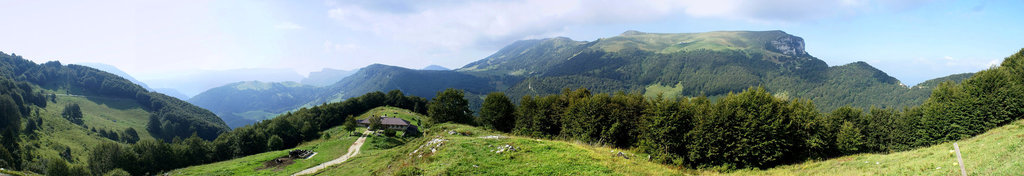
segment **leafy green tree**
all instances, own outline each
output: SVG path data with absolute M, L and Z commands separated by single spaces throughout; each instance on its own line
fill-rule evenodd
M 124 134 L 125 134 L 123 138 L 124 138 L 127 143 L 134 143 L 140 140 L 138 133 L 134 128 L 130 127 L 126 129 L 125 128 Z
M 18 164 L 14 162 L 19 161 L 20 161 L 20 158 L 16 158 L 14 155 L 18 154 L 17 153 L 13 153 L 9 151 L 6 147 L 0 147 L 0 167 L 7 168 L 16 168 Z M 0 138 L 0 140 L 5 140 L 1 138 Z
M 282 138 L 276 135 L 272 135 L 268 140 L 267 145 L 268 150 L 279 150 L 283 148 L 284 144 L 284 142 Z
M 158 138 L 161 136 L 162 128 L 163 125 L 159 117 L 155 115 L 150 115 L 147 123 L 146 130 L 150 132 L 150 134 L 155 137 L 153 138 Z
M 61 176 L 70 176 L 72 175 L 70 171 L 67 163 L 63 159 L 59 159 L 53 158 L 54 159 L 49 159 L 49 161 L 47 165 L 46 175 Z
M 864 151 L 873 151 L 890 152 L 895 151 L 894 148 L 896 145 L 895 137 L 901 133 L 905 133 L 909 131 L 902 131 L 900 125 L 904 125 L 898 123 L 900 116 L 899 112 L 894 109 L 882 109 L 872 106 L 869 110 L 868 114 L 861 120 L 858 123 L 857 127 L 861 128 L 863 136 Z
M 481 124 L 503 132 L 510 132 L 514 128 L 516 119 L 515 114 L 515 107 L 506 95 L 500 92 L 489 93 L 485 98 L 480 113 Z
M 20 125 L 22 116 L 19 111 L 19 107 L 12 98 L 11 96 L 4 94 L 0 96 L 0 130 L 13 129 L 17 129 Z
M 83 115 L 79 105 L 77 104 L 70 104 L 66 106 L 65 107 L 61 115 L 66 119 L 75 124 L 79 125 L 83 125 Z
M 131 174 L 126 171 L 122 169 L 113 169 L 103 174 L 103 176 L 131 176 Z
M 86 165 L 78 164 L 74 164 L 76 165 L 71 165 L 68 170 L 68 174 L 71 175 L 79 176 L 86 175 L 92 175 Z
M 723 98 L 708 112 L 697 116 L 694 122 L 695 126 L 687 135 L 689 152 L 688 157 L 697 166 L 721 166 L 742 168 L 751 167 L 757 167 L 762 168 L 799 160 L 802 156 L 803 143 L 806 139 L 801 125 L 798 125 L 801 119 L 806 119 L 805 114 L 794 110 L 792 103 L 775 97 L 762 88 L 750 88 L 738 94 L 731 94 Z
M 466 124 L 472 124 L 473 120 L 472 112 L 468 106 L 468 102 L 465 98 L 465 93 L 461 90 L 450 88 L 438 93 L 430 102 L 428 106 L 428 113 L 431 118 L 430 123 L 437 124 L 448 122 L 452 122 Z
M 844 154 L 851 154 L 859 152 L 864 144 L 863 140 L 864 136 L 861 134 L 861 130 L 857 127 L 852 122 L 846 121 L 841 125 L 837 134 L 836 135 L 836 143 L 838 150 Z
M 354 131 L 357 125 L 357 123 L 355 119 L 352 115 L 350 115 L 345 118 L 345 122 L 343 125 L 343 129 L 347 131 Z
M 184 158 L 184 163 L 195 163 L 193 164 L 205 163 L 211 160 L 211 154 L 212 150 L 209 142 L 200 138 L 197 134 L 193 134 L 192 136 L 182 141 L 179 145 L 183 149 L 180 155 Z
M 373 116 L 368 119 L 369 123 L 368 129 L 372 131 L 380 130 L 383 128 L 382 123 L 382 118 L 379 116 Z
M 142 174 L 148 173 L 152 174 L 156 171 L 170 170 L 169 169 L 175 167 L 174 162 L 179 160 L 179 156 L 175 156 L 171 147 L 167 144 L 161 141 L 152 140 L 148 139 L 144 139 L 132 145 L 131 149 L 137 154 L 137 161 L 138 171 L 133 173 Z
M 691 119 L 693 119 L 697 109 L 695 105 L 687 100 L 676 101 L 666 100 L 659 96 L 654 99 L 647 101 L 649 104 L 641 117 L 640 134 L 637 138 L 637 149 L 643 152 L 651 154 L 653 160 L 664 163 L 671 163 L 679 165 L 684 163 L 687 149 L 685 148 L 686 134 L 691 128 Z M 705 101 L 695 101 L 699 103 L 705 103 Z

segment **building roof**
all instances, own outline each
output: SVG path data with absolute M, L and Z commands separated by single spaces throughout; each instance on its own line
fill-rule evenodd
M 382 117 L 381 120 L 381 124 L 386 125 L 398 125 L 407 126 L 411 125 L 409 122 L 399 118 L 386 117 Z M 369 119 L 365 119 L 363 120 L 359 120 L 358 123 L 365 124 L 370 124 Z
M 381 123 L 385 125 L 402 125 L 406 126 L 410 125 L 410 123 L 404 120 L 399 118 L 395 118 L 385 117 L 386 118 L 382 118 Z

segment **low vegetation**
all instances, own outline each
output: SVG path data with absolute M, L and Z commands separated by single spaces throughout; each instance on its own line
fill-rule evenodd
M 876 153 L 845 156 L 823 161 L 809 161 L 804 163 L 782 166 L 764 170 L 746 169 L 725 174 L 713 172 L 704 172 L 700 175 L 843 175 L 960 175 L 960 170 L 952 142 L 946 142 L 927 147 L 901 152 L 886 154 Z M 1024 152 L 1024 121 L 1016 121 L 974 137 L 957 141 L 961 152 L 968 175 L 1024 175 L 1024 158 L 1020 157 Z

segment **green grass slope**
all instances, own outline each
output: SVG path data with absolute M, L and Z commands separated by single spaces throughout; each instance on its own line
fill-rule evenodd
M 30 167 L 46 165 L 44 160 L 55 158 L 62 158 L 73 164 L 85 164 L 91 147 L 106 141 L 109 142 L 114 140 L 103 137 L 99 133 L 91 131 L 91 129 L 121 132 L 128 128 L 135 128 L 140 139 L 154 139 L 145 129 L 150 114 L 144 110 L 136 102 L 117 98 L 70 96 L 63 95 L 56 98 L 56 103 L 51 102 L 44 108 L 38 110 L 38 115 L 32 115 L 41 119 L 42 123 L 31 135 L 23 136 L 24 139 L 22 145 L 31 152 Z M 62 117 L 61 113 L 67 104 L 77 104 L 82 108 L 84 127 L 74 124 Z
M 352 143 L 355 142 L 358 136 L 349 136 L 350 132 L 342 130 L 340 126 L 323 132 L 327 137 L 302 144 L 297 147 L 290 149 L 263 153 L 209 164 L 193 166 L 175 170 L 166 173 L 172 175 L 290 175 L 310 167 L 332 160 L 345 154 Z M 288 155 L 288 152 L 297 149 L 302 149 L 317 152 L 317 154 L 308 159 L 303 159 L 293 160 L 295 163 L 282 167 L 274 167 L 266 168 L 263 163 L 279 157 Z M 356 130 L 366 130 L 363 128 L 357 128 Z
M 321 132 L 324 138 L 304 143 L 295 148 L 258 154 L 215 163 L 195 166 L 174 170 L 168 173 L 172 175 L 290 175 L 305 169 L 337 158 L 347 153 L 349 146 L 353 144 L 359 136 L 352 135 L 352 131 L 346 131 L 340 126 Z M 418 124 L 417 120 L 424 116 L 407 110 L 391 107 L 380 107 L 369 111 L 355 118 L 358 119 L 365 119 L 371 116 L 386 114 L 390 117 L 396 117 L 404 119 L 414 124 Z M 308 159 L 299 159 L 293 164 L 278 168 L 264 168 L 264 162 L 286 155 L 290 150 L 303 149 L 317 152 L 316 155 Z M 362 149 L 380 147 L 382 142 L 391 142 L 390 146 L 401 144 L 406 140 L 402 138 L 370 137 Z M 353 131 L 365 131 L 365 128 L 357 128 Z M 363 151 L 358 155 L 364 155 Z
M 441 124 L 426 131 L 425 136 L 412 141 L 404 145 L 389 149 L 373 148 L 381 138 L 371 138 L 368 146 L 357 156 L 344 163 L 321 172 L 320 175 L 391 175 L 411 173 L 421 173 L 425 175 L 557 175 L 566 174 L 599 175 L 681 175 L 682 171 L 667 166 L 646 161 L 646 155 L 635 154 L 629 151 L 622 151 L 629 159 L 618 156 L 619 149 L 592 146 L 561 141 L 553 141 L 511 136 L 465 125 L 453 124 Z M 507 150 L 500 153 L 496 151 L 507 145 L 514 147 L 515 151 Z
M 951 152 L 953 148 L 953 142 L 948 142 L 932 146 L 903 152 L 887 154 L 861 154 L 841 157 L 824 161 L 811 161 L 805 163 L 778 167 L 766 170 L 746 170 L 729 173 L 724 175 L 956 175 L 960 173 L 955 154 Z M 1024 175 L 1024 151 L 1024 119 L 989 131 L 983 134 L 967 139 L 958 142 L 968 175 Z M 714 175 L 719 173 L 703 173 L 709 175 Z
M 544 140 L 512 136 L 470 126 L 454 124 L 441 124 L 429 128 L 424 137 L 412 138 L 377 136 L 368 137 L 359 154 L 345 162 L 320 171 L 317 175 L 393 175 L 402 172 L 418 171 L 426 175 L 542 175 L 565 174 L 606 175 L 681 175 L 684 171 L 667 166 L 646 161 L 646 155 L 604 147 L 597 147 L 569 142 Z M 285 155 L 292 149 L 263 153 L 226 161 L 174 170 L 168 173 L 172 175 L 288 175 L 336 158 L 344 154 L 357 137 L 339 126 L 323 132 L 331 137 L 305 143 L 293 149 L 305 149 L 320 152 L 309 160 L 296 160 L 295 164 L 280 168 L 263 169 L 263 162 Z M 398 117 L 417 124 L 417 120 L 425 117 L 407 110 L 390 107 L 379 107 L 355 118 L 362 119 L 377 115 L 386 114 L 391 117 Z M 430 153 L 431 140 L 439 138 L 445 140 L 444 144 L 436 148 L 436 152 Z M 497 148 L 507 144 L 514 146 L 516 151 L 496 153 Z M 631 159 L 618 156 L 618 152 L 622 152 Z M 503 136 L 500 138 L 485 138 L 488 136 Z M 366 130 L 357 127 L 356 131 Z M 453 130 L 456 134 L 448 134 Z

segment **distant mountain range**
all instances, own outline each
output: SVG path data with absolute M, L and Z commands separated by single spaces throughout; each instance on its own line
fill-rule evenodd
M 333 84 L 315 88 L 296 86 L 276 86 L 272 89 L 241 89 L 233 85 L 223 86 L 209 97 L 250 97 L 254 95 L 270 95 L 266 97 L 243 98 L 199 99 L 193 98 L 190 102 L 212 110 L 229 122 L 238 120 L 232 118 L 263 119 L 295 108 L 337 101 L 375 91 L 401 90 L 407 94 L 429 98 L 445 88 L 455 88 L 465 90 L 472 105 L 477 107 L 486 93 L 500 91 L 517 98 L 527 95 L 557 94 L 568 88 L 586 88 L 596 93 L 641 92 L 650 97 L 661 96 L 671 98 L 706 95 L 713 98 L 740 91 L 751 86 L 762 86 L 779 96 L 813 100 L 820 110 L 828 111 L 846 105 L 861 107 L 871 106 L 898 107 L 920 105 L 929 95 L 933 86 L 907 87 L 894 78 L 864 62 L 857 62 L 833 67 L 805 52 L 803 39 L 780 31 L 724 31 L 701 33 L 650 33 L 628 31 L 616 36 L 590 41 L 576 41 L 565 37 L 518 41 L 503 48 L 492 55 L 454 70 L 417 70 L 378 64 L 367 66 Z M 249 103 L 269 97 L 288 97 L 287 102 L 273 105 Z M 239 105 L 230 108 L 203 106 L 217 103 Z M 954 75 L 937 80 L 960 80 L 970 76 Z
M 254 123 L 259 121 L 277 116 L 280 113 L 292 110 L 307 103 L 317 95 L 320 88 L 293 82 L 269 82 L 247 81 L 234 83 L 214 88 L 206 91 L 188 100 L 189 102 L 212 111 L 223 119 L 229 127 L 234 128 Z
M 152 87 L 165 88 L 173 88 L 187 96 L 194 96 L 202 92 L 212 88 L 240 81 L 258 81 L 271 82 L 300 81 L 305 77 L 290 69 L 251 68 L 253 69 L 213 70 L 194 71 L 190 72 L 185 71 L 172 77 L 161 78 L 142 80 Z
M 430 65 L 428 66 L 427 66 L 419 70 L 421 70 L 450 70 L 450 69 L 437 65 Z

